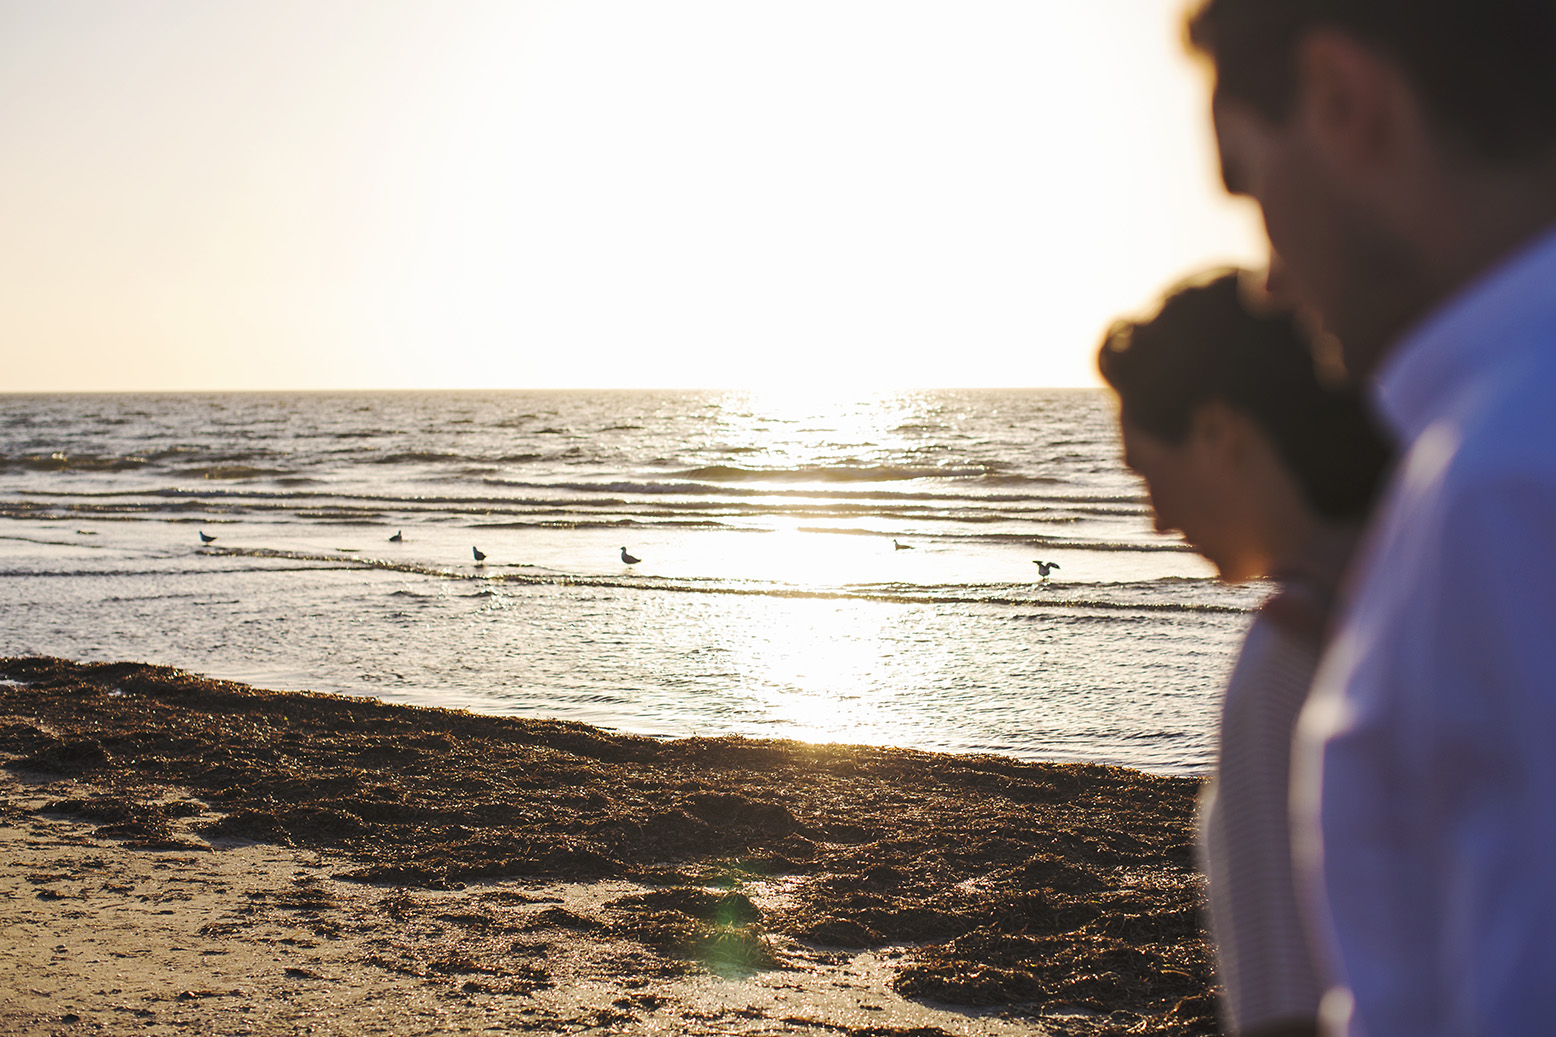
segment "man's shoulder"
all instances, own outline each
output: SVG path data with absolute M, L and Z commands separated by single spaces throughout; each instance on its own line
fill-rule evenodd
M 1523 351 L 1516 359 L 1487 372 L 1463 389 L 1456 406 L 1427 428 L 1409 450 L 1410 460 L 1419 463 L 1421 455 L 1442 465 L 1443 489 L 1455 500 L 1463 494 L 1471 503 L 1480 495 L 1516 490 L 1521 493 L 1544 486 L 1556 493 L 1556 377 L 1556 334 L 1545 349 Z
M 1503 364 L 1461 387 L 1453 406 L 1445 409 L 1407 446 L 1380 513 L 1375 517 L 1370 546 L 1359 581 L 1364 614 L 1417 616 L 1444 610 L 1457 613 L 1478 585 L 1493 587 L 1531 575 L 1524 570 L 1556 565 L 1556 427 L 1556 343 L 1544 354 L 1528 352 L 1518 365 Z M 1549 572 L 1552 587 L 1556 587 L 1556 572 Z

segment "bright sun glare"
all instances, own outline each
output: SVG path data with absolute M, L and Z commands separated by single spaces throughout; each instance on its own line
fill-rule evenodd
M 81 8 L 8 1 L 0 13 L 0 130 L 8 144 L 0 179 L 1 340 L 11 389 L 874 386 L 1094 384 L 1090 356 L 1100 328 L 1186 270 L 1211 262 L 1260 259 L 1258 227 L 1217 193 L 1208 141 L 1203 84 L 1176 42 L 1180 0 L 952 4 L 845 0 L 764 5 L 702 0 L 432 4 L 426 0 L 298 0 L 212 5 L 200 0 Z

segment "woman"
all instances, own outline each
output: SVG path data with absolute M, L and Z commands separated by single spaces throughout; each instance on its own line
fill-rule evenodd
M 1201 832 L 1228 1029 L 1235 1033 L 1265 1037 L 1315 1033 L 1321 984 L 1293 882 L 1287 802 L 1291 737 L 1320 654 L 1330 602 L 1358 525 L 1366 516 L 1385 469 L 1389 453 L 1357 393 L 1319 380 L 1307 338 L 1292 315 L 1253 303 L 1240 274 L 1229 271 L 1176 290 L 1148 321 L 1117 323 L 1099 350 L 1099 370 L 1118 395 L 1126 463 L 1147 481 L 1158 531 L 1177 530 L 1231 582 L 1273 576 L 1279 589 L 1251 626 L 1224 698 L 1216 779 L 1203 801 Z

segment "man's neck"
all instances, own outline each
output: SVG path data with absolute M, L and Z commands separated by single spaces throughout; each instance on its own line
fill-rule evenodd
M 1556 226 L 1556 159 L 1545 163 L 1506 167 L 1487 167 L 1483 164 L 1461 163 L 1445 170 L 1441 182 L 1441 202 L 1431 214 L 1423 214 L 1423 233 L 1417 240 L 1425 276 L 1422 318 Z
M 1421 196 L 1415 212 L 1407 217 L 1411 275 L 1395 283 L 1399 299 L 1392 333 L 1378 336 L 1375 354 L 1359 372 L 1371 376 L 1380 368 L 1405 335 L 1444 304 L 1552 229 L 1556 229 L 1556 160 L 1546 164 L 1511 167 L 1488 167 L 1480 163 L 1461 162 L 1440 171 L 1432 190 Z

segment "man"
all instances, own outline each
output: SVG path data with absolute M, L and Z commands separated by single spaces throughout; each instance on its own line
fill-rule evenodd
M 1556 0 L 1210 0 L 1190 20 L 1190 38 L 1217 69 L 1214 115 L 1228 189 L 1256 199 L 1293 287 L 1341 340 L 1349 371 L 1371 381 L 1382 416 L 1399 439 L 1402 459 L 1352 577 L 1351 599 L 1321 669 L 1297 739 L 1296 765 L 1308 778 L 1311 860 L 1339 985 L 1324 1004 L 1331 1029 L 1360 1035 L 1556 1033 L 1548 991 L 1556 982 Z

